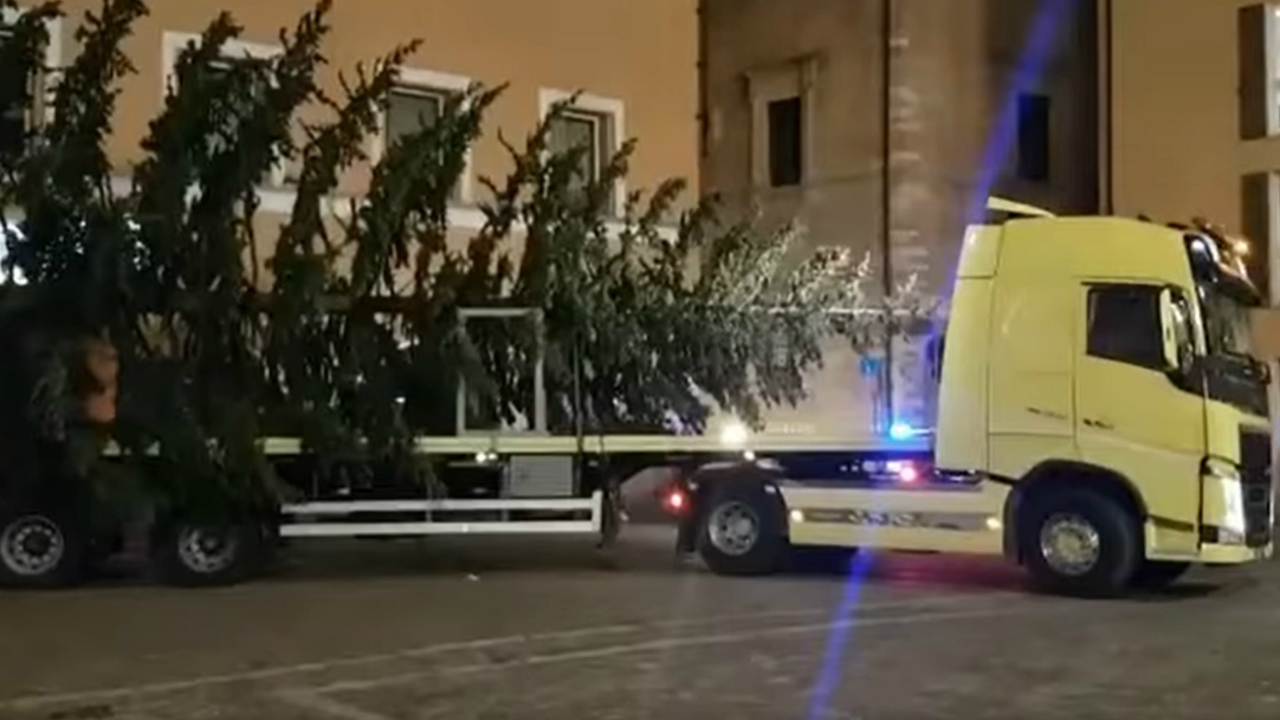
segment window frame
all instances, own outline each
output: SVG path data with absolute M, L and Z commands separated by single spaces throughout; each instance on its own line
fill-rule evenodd
M 39 104 L 35 115 L 27 117 L 27 124 L 37 119 L 46 124 L 54 119 L 54 95 L 64 67 L 64 18 L 56 17 L 45 20 L 49 41 L 45 49 L 44 65 L 35 81 Z M 7 255 L 7 239 L 2 235 L 19 231 L 10 213 L 6 212 L 4 222 L 0 224 L 0 264 Z M 0 12 L 0 26 L 7 30 L 12 25 L 27 11 L 21 8 L 5 7 Z M 19 272 L 12 275 L 0 268 L 0 286 L 11 285 L 25 285 L 26 281 Z
M 162 102 L 173 87 L 176 80 L 174 72 L 178 58 L 185 49 L 193 44 L 198 45 L 201 37 L 199 34 L 166 30 L 162 37 L 162 51 L 161 96 Z M 235 39 L 225 42 L 220 56 L 232 62 L 244 59 L 271 60 L 284 54 L 284 46 Z M 277 158 L 267 175 L 268 189 L 278 190 L 288 188 L 289 184 L 287 163 L 285 158 Z
M 816 151 L 820 128 L 814 116 L 820 104 L 819 88 L 821 55 L 809 54 L 780 63 L 750 70 L 744 73 L 750 117 L 749 131 L 750 143 L 749 180 L 751 187 L 757 191 L 788 194 L 803 191 L 822 176 L 821 159 Z M 797 97 L 800 97 L 801 130 L 801 176 L 799 184 L 774 187 L 770 182 L 768 105 L 773 101 Z
M 392 92 L 400 91 L 440 96 L 443 102 L 450 96 L 464 93 L 474 83 L 471 77 L 418 67 L 402 67 Z M 466 152 L 464 160 L 464 169 L 454 193 L 456 202 L 462 205 L 474 205 L 474 148 L 470 147 Z M 377 131 L 370 136 L 367 149 L 370 164 L 376 164 L 384 157 L 387 149 L 387 114 L 384 107 L 378 110 Z
M 568 109 L 559 117 L 563 121 L 584 123 L 590 126 L 591 141 L 590 146 L 590 172 L 589 183 L 599 182 L 606 159 L 602 153 L 607 150 L 608 129 L 606 125 L 608 119 L 598 114 L 574 109 Z
M 539 122 L 545 120 L 555 104 L 572 100 L 567 109 L 570 114 L 579 114 L 590 117 L 597 122 L 597 133 L 604 132 L 604 138 L 597 137 L 597 152 L 603 149 L 611 156 L 621 149 L 625 136 L 625 103 L 619 99 L 584 93 L 578 93 L 575 99 L 575 92 L 543 87 L 539 92 Z M 626 179 L 620 178 L 615 181 L 612 202 L 614 217 L 623 217 L 626 211 Z M 606 159 L 601 158 L 597 165 L 597 172 Z

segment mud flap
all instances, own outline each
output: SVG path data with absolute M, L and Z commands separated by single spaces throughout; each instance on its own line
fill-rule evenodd
M 692 511 L 681 518 L 677 526 L 677 537 L 675 550 L 677 554 L 688 554 L 696 551 L 698 526 L 697 519 L 697 513 Z
M 609 548 L 616 544 L 617 540 L 621 533 L 622 524 L 627 520 L 623 506 L 620 483 L 616 478 L 605 482 L 602 488 L 603 494 L 601 525 L 601 535 L 597 547 L 601 549 Z

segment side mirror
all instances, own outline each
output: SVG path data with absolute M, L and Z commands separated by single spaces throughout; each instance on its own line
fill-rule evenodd
M 1180 354 L 1180 325 L 1185 322 L 1176 306 L 1173 291 L 1169 288 L 1163 288 L 1160 293 L 1159 300 L 1161 324 L 1162 346 L 1162 356 L 1165 369 L 1169 371 L 1175 371 L 1181 367 Z

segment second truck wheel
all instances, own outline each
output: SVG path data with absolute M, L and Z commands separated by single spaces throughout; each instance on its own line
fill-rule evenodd
M 779 500 L 765 490 L 764 485 L 756 482 L 730 480 L 711 490 L 709 501 L 703 510 L 699 525 L 698 546 L 700 555 L 713 572 L 729 575 L 758 575 L 771 573 L 778 569 L 786 557 L 787 547 L 785 520 Z
M 264 554 L 264 536 L 254 524 L 215 525 L 176 522 L 157 530 L 153 536 L 151 559 L 155 573 L 161 582 L 181 586 L 208 586 L 232 584 L 248 579 L 260 568 Z

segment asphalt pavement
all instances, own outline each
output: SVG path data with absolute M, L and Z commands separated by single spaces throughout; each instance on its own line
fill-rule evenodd
M 916 719 L 1274 720 L 1280 716 L 1280 565 L 1197 571 L 1171 593 L 1121 601 L 1079 601 L 1028 594 L 1018 572 L 994 560 L 924 555 L 858 556 L 846 573 L 827 568 L 763 579 L 723 579 L 673 557 L 669 528 L 632 527 L 619 547 L 603 552 L 579 541 L 460 539 L 402 543 L 342 542 L 296 548 L 272 577 L 228 589 L 177 590 L 124 580 L 65 592 L 0 594 L 0 718 L 19 720 L 403 720 L 505 718 L 524 720 Z

